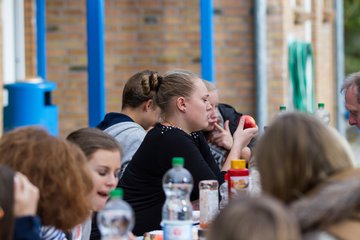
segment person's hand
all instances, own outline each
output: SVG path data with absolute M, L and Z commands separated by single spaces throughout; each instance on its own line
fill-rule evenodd
M 229 126 L 229 120 L 226 120 L 224 124 L 224 128 L 223 128 L 217 123 L 215 123 L 215 130 L 211 133 L 210 142 L 214 144 L 227 150 L 230 150 L 233 144 L 233 138 L 230 131 Z
M 244 126 L 245 118 L 241 117 L 237 128 L 233 135 L 233 145 L 231 149 L 221 170 L 223 171 L 227 171 L 231 166 L 230 164 L 232 159 L 237 159 L 241 157 L 242 151 L 250 142 L 252 138 L 256 137 L 258 134 L 258 127 L 244 129 Z
M 240 158 L 243 159 L 245 159 L 248 163 L 251 157 L 251 150 L 250 148 L 246 146 L 247 147 L 244 147 L 241 151 L 241 153 Z
M 131 231 L 128 235 L 128 239 L 131 240 L 136 240 L 136 237 L 135 236 Z
M 18 172 L 17 172 L 14 179 L 14 213 L 15 217 L 18 217 L 30 215 L 34 215 L 36 214 L 39 197 L 39 192 L 38 188 L 31 183 L 26 176 Z
M 252 139 L 258 135 L 258 129 L 257 125 L 256 127 L 244 129 L 244 125 L 245 119 L 244 117 L 241 117 L 237 128 L 233 136 L 234 141 L 234 145 L 236 145 L 236 147 L 240 147 L 242 149 L 249 144 Z

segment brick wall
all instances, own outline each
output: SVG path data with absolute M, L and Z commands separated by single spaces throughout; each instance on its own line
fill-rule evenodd
M 287 10 L 287 1 L 277 0 L 268 0 L 267 19 L 267 68 L 268 90 L 268 104 L 269 122 L 278 111 L 278 107 L 283 104 L 288 105 L 292 102 L 289 96 L 290 91 L 288 81 L 287 60 L 288 62 L 287 49 L 287 38 L 286 33 L 289 26 L 289 19 L 291 16 Z
M 313 45 L 315 65 L 315 82 L 316 102 L 324 102 L 326 107 L 330 112 L 332 117 L 331 120 L 331 125 L 336 126 L 336 86 L 335 58 L 334 57 L 335 52 L 334 25 L 332 20 L 324 21 L 324 11 L 330 8 L 330 15 L 333 5 L 331 0 L 324 0 L 322 1 L 313 1 L 312 7 L 314 12 L 313 37 L 312 41 Z
M 280 104 L 292 105 L 291 91 L 289 83 L 288 62 L 288 45 L 292 40 L 305 41 L 306 37 L 305 23 L 295 23 L 295 9 L 303 10 L 304 0 L 296 1 L 298 6 L 293 6 L 290 1 L 270 0 L 268 3 L 268 67 L 269 93 L 269 106 L 270 119 L 275 115 Z M 317 1 L 313 0 L 311 3 L 311 42 L 314 53 L 314 64 L 315 102 L 325 102 L 326 108 L 330 110 L 333 117 L 331 122 L 332 126 L 336 124 L 335 114 L 336 94 L 335 88 L 336 86 L 334 71 L 334 28 L 333 21 L 323 22 L 323 11 L 327 8 L 332 8 L 333 4 L 332 0 Z
M 229 0 L 225 1 L 215 0 L 214 4 L 217 14 L 214 16 L 215 44 L 216 83 L 220 92 L 220 100 L 232 105 L 240 111 L 246 113 L 253 115 L 255 114 L 255 89 L 256 87 L 254 75 L 254 33 L 253 28 L 254 24 L 253 15 L 253 1 L 247 1 Z
M 135 72 L 145 69 L 154 69 L 160 72 L 175 68 L 184 68 L 199 73 L 200 69 L 199 58 L 200 54 L 199 45 L 199 23 L 198 5 L 196 1 L 113 1 L 106 1 L 105 13 L 106 70 L 107 111 L 120 111 L 122 89 L 125 82 Z M 58 83 L 58 89 L 54 95 L 54 101 L 59 105 L 60 119 L 60 131 L 63 136 L 77 128 L 87 126 L 87 73 L 86 68 L 87 64 L 86 55 L 86 10 L 85 1 L 72 1 L 54 0 L 47 3 L 48 45 L 48 73 L 49 79 Z
M 107 0 L 105 8 L 106 75 L 107 111 L 120 111 L 122 90 L 125 82 L 135 72 L 145 69 L 153 69 L 162 73 L 167 70 L 177 68 L 189 69 L 199 74 L 201 69 L 200 62 L 200 47 L 199 0 Z M 87 58 L 86 51 L 86 0 L 47 0 L 47 43 L 48 79 L 57 83 L 58 87 L 54 94 L 54 101 L 59 107 L 60 134 L 64 136 L 75 129 L 87 126 Z M 216 80 L 220 93 L 220 101 L 229 103 L 242 112 L 254 115 L 256 110 L 256 91 L 254 59 L 254 20 L 253 1 L 223 0 L 214 0 L 215 11 L 214 15 Z M 267 20 L 268 60 L 267 64 L 269 93 L 268 106 L 270 119 L 276 112 L 280 104 L 291 104 L 291 94 L 289 86 L 287 47 L 289 38 L 304 39 L 304 24 L 294 24 L 294 10 L 288 1 L 268 0 Z M 318 20 L 314 23 L 312 38 L 315 55 L 316 81 L 317 100 L 323 101 L 333 109 L 332 99 L 335 99 L 332 85 L 334 81 L 331 72 L 333 68 L 332 37 L 333 31 L 331 23 L 324 24 Z M 321 7 L 319 1 L 313 1 L 313 11 L 318 17 Z M 324 85 L 320 79 L 325 79 L 331 83 Z
M 106 1 L 105 13 L 106 71 L 107 111 L 120 111 L 122 90 L 125 82 L 135 72 L 145 69 L 154 69 L 160 72 L 176 68 L 188 69 L 200 74 L 200 48 L 199 1 L 190 0 L 182 1 L 149 1 L 145 0 L 119 1 Z M 48 71 L 49 79 L 58 83 L 58 89 L 54 95 L 54 101 L 59 104 L 60 118 L 60 130 L 63 135 L 77 128 L 87 126 L 87 101 L 86 42 L 85 1 L 68 1 L 55 0 L 47 2 L 48 46 Z M 253 16 L 251 4 L 245 1 L 214 1 L 217 12 L 215 19 L 215 47 L 216 75 L 217 83 L 221 92 L 221 100 L 230 103 L 243 112 L 254 114 L 255 110 L 254 96 L 255 92 L 253 54 Z
M 124 84 L 128 78 L 136 72 L 146 69 L 153 69 L 162 73 L 167 70 L 178 68 L 187 69 L 199 73 L 200 69 L 199 59 L 200 55 L 199 42 L 199 11 L 197 1 L 190 0 L 178 1 L 149 1 L 145 0 L 125 1 L 113 1 L 106 1 L 106 31 L 105 35 L 106 47 L 106 69 L 107 109 L 109 111 L 120 111 L 121 101 L 121 95 Z
M 25 25 L 24 23 L 25 39 L 25 47 L 26 75 L 24 75 L 28 78 L 32 78 L 37 76 L 36 68 L 36 34 L 35 36 L 36 26 L 35 3 L 32 1 L 24 1 L 24 17 Z
M 47 1 L 47 53 L 48 79 L 57 83 L 57 89 L 53 95 L 53 102 L 58 105 L 59 113 L 59 131 L 62 136 L 75 129 L 87 126 L 87 72 L 86 27 L 86 3 L 84 0 L 80 1 L 62 0 Z

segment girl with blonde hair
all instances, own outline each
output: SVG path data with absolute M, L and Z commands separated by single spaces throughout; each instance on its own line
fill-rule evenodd
M 220 213 L 213 222 L 210 227 L 207 238 L 209 240 L 258 240 L 262 239 L 271 240 L 299 240 L 301 239 L 298 225 L 292 213 L 287 210 L 285 206 L 275 199 L 266 195 L 256 196 L 258 197 L 242 196 L 234 200 L 224 209 Z
M 360 170 L 354 167 L 352 154 L 348 143 L 333 129 L 323 124 L 312 116 L 302 113 L 288 113 L 280 116 L 269 126 L 258 143 L 255 152 L 255 157 L 260 174 L 262 188 L 264 192 L 282 201 L 293 209 L 299 222 L 302 231 L 307 238 L 324 235 L 337 239 L 357 239 L 360 235 Z
M 104 208 L 106 203 L 109 199 L 109 193 L 117 186 L 121 163 L 121 153 L 120 146 L 114 138 L 98 129 L 94 128 L 83 128 L 73 132 L 67 136 L 67 140 L 78 146 L 83 151 L 87 158 L 87 165 L 90 170 L 93 183 L 93 188 L 90 194 L 89 198 L 91 205 L 91 211 L 94 217 L 89 219 L 82 224 L 77 226 L 72 232 L 72 240 L 81 239 L 100 239 L 100 234 L 97 227 L 96 218 L 96 213 Z

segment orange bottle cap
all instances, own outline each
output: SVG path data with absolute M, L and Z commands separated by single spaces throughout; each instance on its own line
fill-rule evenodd
M 246 167 L 246 160 L 242 159 L 233 159 L 235 160 L 231 160 L 231 168 L 234 169 L 245 169 Z

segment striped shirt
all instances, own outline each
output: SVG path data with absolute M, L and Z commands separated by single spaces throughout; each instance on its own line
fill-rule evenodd
M 57 229 L 51 226 L 42 226 L 41 228 L 41 232 L 40 236 L 42 240 L 67 240 L 65 233 L 60 230 Z

